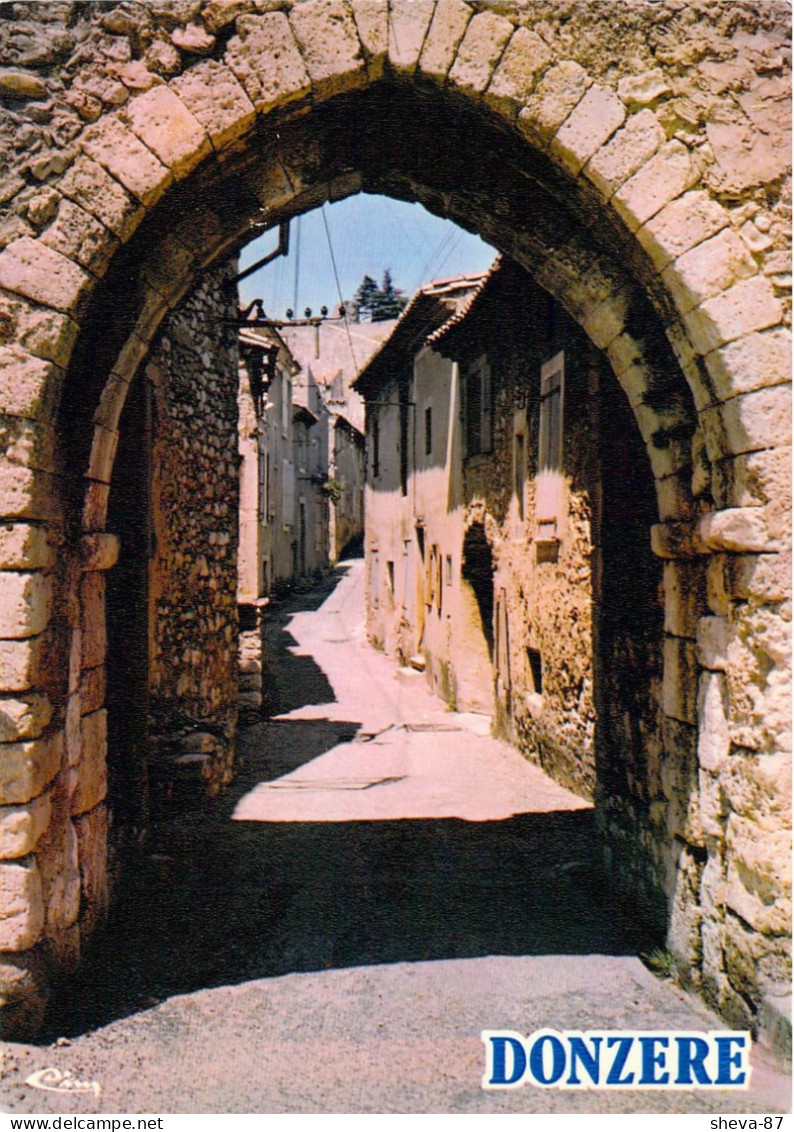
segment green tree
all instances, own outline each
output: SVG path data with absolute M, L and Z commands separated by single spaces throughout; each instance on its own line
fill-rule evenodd
M 365 320 L 371 320 L 380 297 L 380 292 L 375 280 L 365 274 L 354 296 L 354 300 L 358 309 L 359 318 Z
M 399 317 L 408 301 L 403 292 L 394 285 L 389 269 L 384 272 L 380 288 L 370 276 L 365 275 L 355 295 L 355 299 L 360 319 L 376 322 Z

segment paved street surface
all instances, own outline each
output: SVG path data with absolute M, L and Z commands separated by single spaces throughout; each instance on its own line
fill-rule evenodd
M 5 1045 L 0 1066 L 0 1106 L 12 1112 L 448 1112 L 612 1112 L 761 1113 L 790 1111 L 788 1077 L 758 1050 L 748 1093 L 558 1091 L 532 1088 L 484 1092 L 482 1029 L 723 1029 L 701 1005 L 647 970 L 633 952 L 640 942 L 617 924 L 598 866 L 592 810 L 489 735 L 487 719 L 449 712 L 429 694 L 422 675 L 400 670 L 364 642 L 362 562 L 341 568 L 339 578 L 275 608 L 268 621 L 267 719 L 243 732 L 236 783 L 208 810 L 188 798 L 143 838 L 119 883 L 108 943 L 89 965 L 80 988 L 55 1002 L 46 1045 Z M 33 1071 L 48 1068 L 99 1088 L 70 1096 L 37 1090 L 23 1082 Z

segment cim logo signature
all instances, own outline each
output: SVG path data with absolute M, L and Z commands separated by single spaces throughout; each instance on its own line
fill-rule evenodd
M 74 1094 L 91 1093 L 99 1100 L 101 1088 L 98 1082 L 87 1080 L 79 1080 L 70 1070 L 62 1071 L 52 1066 L 36 1071 L 25 1079 L 25 1083 L 34 1088 L 50 1092 Z
M 751 1036 L 745 1031 L 675 1032 L 607 1031 L 559 1031 L 543 1028 L 526 1037 L 514 1031 L 483 1031 L 480 1036 L 485 1045 L 486 1070 L 481 1083 L 484 1089 L 511 1089 L 527 1084 L 542 1088 L 575 1089 L 687 1089 L 697 1088 L 747 1089 L 749 1085 Z

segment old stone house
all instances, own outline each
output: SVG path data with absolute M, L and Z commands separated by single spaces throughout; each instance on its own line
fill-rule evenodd
M 238 395 L 240 474 L 240 527 L 238 561 L 238 603 L 251 604 L 271 592 L 273 584 L 291 579 L 294 565 L 292 547 L 295 524 L 295 454 L 293 385 L 300 367 L 275 329 L 243 328 L 240 332 L 240 352 L 241 358 Z
M 533 283 L 524 270 L 507 259 L 479 281 L 453 280 L 423 288 L 356 383 L 367 399 L 368 476 L 367 505 L 368 615 L 371 638 L 403 661 L 425 667 L 430 684 L 456 708 L 492 714 L 497 730 L 575 791 L 592 799 L 600 777 L 608 773 L 630 803 L 643 808 L 664 791 L 659 774 L 661 719 L 661 654 L 654 642 L 663 617 L 661 563 L 652 555 L 647 532 L 654 506 L 652 471 L 624 397 L 600 356 L 556 302 Z
M 252 231 L 363 190 L 415 201 L 477 233 L 522 265 L 582 331 L 622 389 L 654 479 L 655 513 L 646 533 L 662 566 L 664 613 L 646 652 L 661 657 L 662 758 L 599 771 L 596 733 L 596 791 L 614 887 L 633 911 L 650 906 L 676 972 L 733 1022 L 770 1032 L 785 1025 L 790 1005 L 790 322 L 790 6 L 709 0 L 553 5 L 447 0 L 303 0 L 293 3 L 199 0 L 192 4 L 6 5 L 0 23 L 3 174 L 0 178 L 0 408 L 4 433 L 1 536 L 0 987 L 4 1033 L 32 1031 L 51 979 L 69 975 L 107 900 L 107 782 L 125 782 L 124 734 L 108 733 L 108 687 L 125 688 L 125 636 L 111 628 L 111 577 L 123 542 L 128 576 L 146 575 L 152 542 L 119 534 L 120 456 L 126 446 L 152 456 L 150 360 L 196 290 L 250 239 Z M 204 465 L 170 459 L 160 492 L 175 503 L 174 533 L 191 530 L 197 553 L 160 534 L 174 569 L 165 577 L 162 603 L 176 611 L 173 666 L 126 683 L 133 718 L 147 718 L 149 681 L 180 711 L 182 688 L 208 745 L 234 729 L 236 686 L 203 680 L 234 634 L 236 586 L 222 564 L 237 554 L 224 510 L 237 488 L 236 360 L 230 375 L 231 407 Z M 199 357 L 179 420 L 200 453 L 214 372 Z M 608 404 L 598 435 L 619 444 L 624 420 Z M 223 322 L 203 318 L 199 335 L 224 350 Z M 216 785 L 230 769 L 220 751 L 205 762 Z M 596 640 L 593 657 L 602 664 L 610 643 Z M 606 608 L 594 579 L 593 610 Z
M 317 391 L 317 406 L 321 413 L 327 437 L 329 486 L 328 545 L 330 559 L 333 563 L 361 544 L 364 528 L 364 491 L 365 473 L 363 432 L 364 422 L 363 402 L 351 387 L 353 379 L 393 326 L 393 321 L 359 323 L 339 315 L 316 320 L 314 325 L 285 325 L 280 332 L 300 363 L 307 380 Z

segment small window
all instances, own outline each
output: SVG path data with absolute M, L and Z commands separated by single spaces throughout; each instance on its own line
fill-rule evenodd
M 406 497 L 408 490 L 409 466 L 409 410 L 410 406 L 409 391 L 410 372 L 406 371 L 402 376 L 399 387 L 399 449 L 401 494 Z
M 437 570 L 438 547 L 434 543 L 430 548 L 428 557 L 426 561 L 426 606 L 431 607 L 437 603 L 437 583 L 438 579 Z
M 292 404 L 292 382 L 284 378 L 282 385 L 282 402 L 281 406 L 282 412 L 282 437 L 286 439 L 289 433 L 289 428 Z
M 463 379 L 462 389 L 463 431 L 466 457 L 492 452 L 493 434 L 492 384 L 490 365 L 485 357 L 481 356 L 468 367 Z
M 541 654 L 539 650 L 532 648 L 527 648 L 527 655 L 534 692 L 539 695 L 543 693 L 542 680 L 542 672 L 543 668 Z
M 293 463 L 283 458 L 282 463 L 282 521 L 285 526 L 293 526 L 295 519 L 295 472 Z
M 387 574 L 389 589 L 392 596 L 394 595 L 395 582 L 394 561 L 387 560 L 386 567 L 387 565 Z
M 432 453 L 432 407 L 427 407 L 425 410 L 425 455 L 429 457 Z
M 536 490 L 536 516 L 539 538 L 558 538 L 563 516 L 563 423 L 564 401 L 564 353 L 561 351 L 542 366 L 540 393 L 540 420 L 538 454 L 538 470 Z
M 372 424 L 372 472 L 373 478 L 378 478 L 380 473 L 380 434 L 379 419 L 376 411 Z
M 258 518 L 260 522 L 267 523 L 268 511 L 268 499 L 269 487 L 268 482 L 269 456 L 266 450 L 264 438 L 259 436 L 258 443 Z
M 452 586 L 453 576 L 453 572 L 452 557 L 447 554 L 446 559 L 445 581 L 448 586 Z

